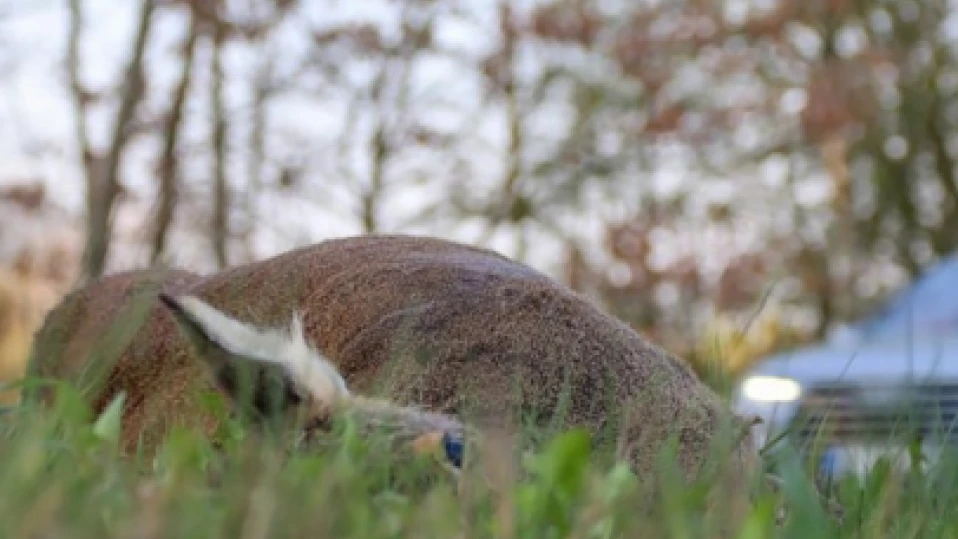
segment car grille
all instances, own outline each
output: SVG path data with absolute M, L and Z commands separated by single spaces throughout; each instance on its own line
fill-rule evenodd
M 926 383 L 877 386 L 842 384 L 806 388 L 791 426 L 792 433 L 805 443 L 815 442 L 823 444 L 875 441 L 875 442 L 919 438 L 953 443 L 958 441 L 958 384 Z

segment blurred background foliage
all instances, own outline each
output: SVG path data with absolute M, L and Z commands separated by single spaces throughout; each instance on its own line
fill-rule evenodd
M 292 247 L 339 235 L 398 232 L 436 235 L 491 247 L 535 266 L 581 291 L 658 343 L 691 360 L 702 373 L 736 373 L 766 353 L 816 338 L 863 314 L 938 258 L 954 252 L 958 236 L 958 67 L 958 12 L 946 0 L 363 0 L 48 0 L 0 3 L 0 85 L 7 105 L 0 112 L 0 264 L 0 378 L 15 378 L 34 327 L 57 298 L 79 282 L 112 271 L 155 263 L 186 266 L 205 271 L 261 258 Z

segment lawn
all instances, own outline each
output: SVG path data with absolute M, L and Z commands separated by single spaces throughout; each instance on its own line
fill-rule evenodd
M 461 488 L 427 458 L 395 459 L 386 440 L 358 438 L 347 419 L 336 424 L 331 434 L 307 450 L 288 451 L 294 441 L 231 423 L 224 445 L 214 450 L 208 441 L 185 431 L 174 431 L 155 457 L 121 456 L 117 450 L 120 401 L 96 419 L 71 389 L 62 388 L 55 408 L 23 407 L 6 409 L 0 418 L 0 538 L 51 537 L 90 538 L 123 537 L 333 537 L 337 538 L 416 537 L 583 537 L 717 537 L 718 516 L 708 510 L 704 484 L 682 485 L 677 481 L 650 500 L 642 497 L 641 480 L 621 464 L 592 455 L 588 435 L 575 429 L 548 436 L 540 451 L 525 454 L 515 475 L 481 467 L 463 475 Z M 826 510 L 798 459 L 781 460 L 782 490 L 760 492 L 750 513 L 734 524 L 733 538 L 779 537 L 958 537 L 958 460 L 946 458 L 925 473 L 917 469 L 896 476 L 881 462 L 863 482 L 851 477 L 827 488 L 844 509 L 841 520 Z M 790 510 L 785 524 L 776 527 L 776 509 L 783 501 Z M 662 473 L 670 473 L 666 457 Z

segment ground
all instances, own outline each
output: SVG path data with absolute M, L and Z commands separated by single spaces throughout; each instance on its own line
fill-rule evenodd
M 6 410 L 0 418 L 0 488 L 5 497 L 0 507 L 0 537 L 29 537 L 363 537 L 716 537 L 721 516 L 708 511 L 702 485 L 671 488 L 643 507 L 639 498 L 639 480 L 622 466 L 590 457 L 588 436 L 576 430 L 558 434 L 539 452 L 526 456 L 518 474 L 482 469 L 483 482 L 468 474 L 460 489 L 427 461 L 396 462 L 377 440 L 358 439 L 346 423 L 338 425 L 328 442 L 307 453 L 283 451 L 277 439 L 253 435 L 236 423 L 225 447 L 214 450 L 206 440 L 186 432 L 175 432 L 154 460 L 119 455 L 117 451 L 118 407 L 109 408 L 100 418 L 92 418 L 67 389 L 55 409 L 23 408 Z M 808 477 L 797 464 L 781 468 L 784 490 L 761 492 L 751 513 L 732 525 L 731 537 L 958 537 L 958 463 L 947 459 L 926 475 L 919 472 L 893 479 L 880 465 L 863 483 L 853 478 L 830 488 L 845 508 L 841 522 L 824 508 Z M 783 501 L 790 510 L 784 527 L 776 527 L 776 512 Z

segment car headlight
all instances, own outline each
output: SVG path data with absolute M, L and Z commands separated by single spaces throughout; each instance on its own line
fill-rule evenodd
M 757 402 L 790 402 L 799 398 L 801 394 L 801 385 L 794 380 L 786 378 L 771 376 L 752 376 L 745 380 L 740 387 L 740 391 L 746 399 Z

